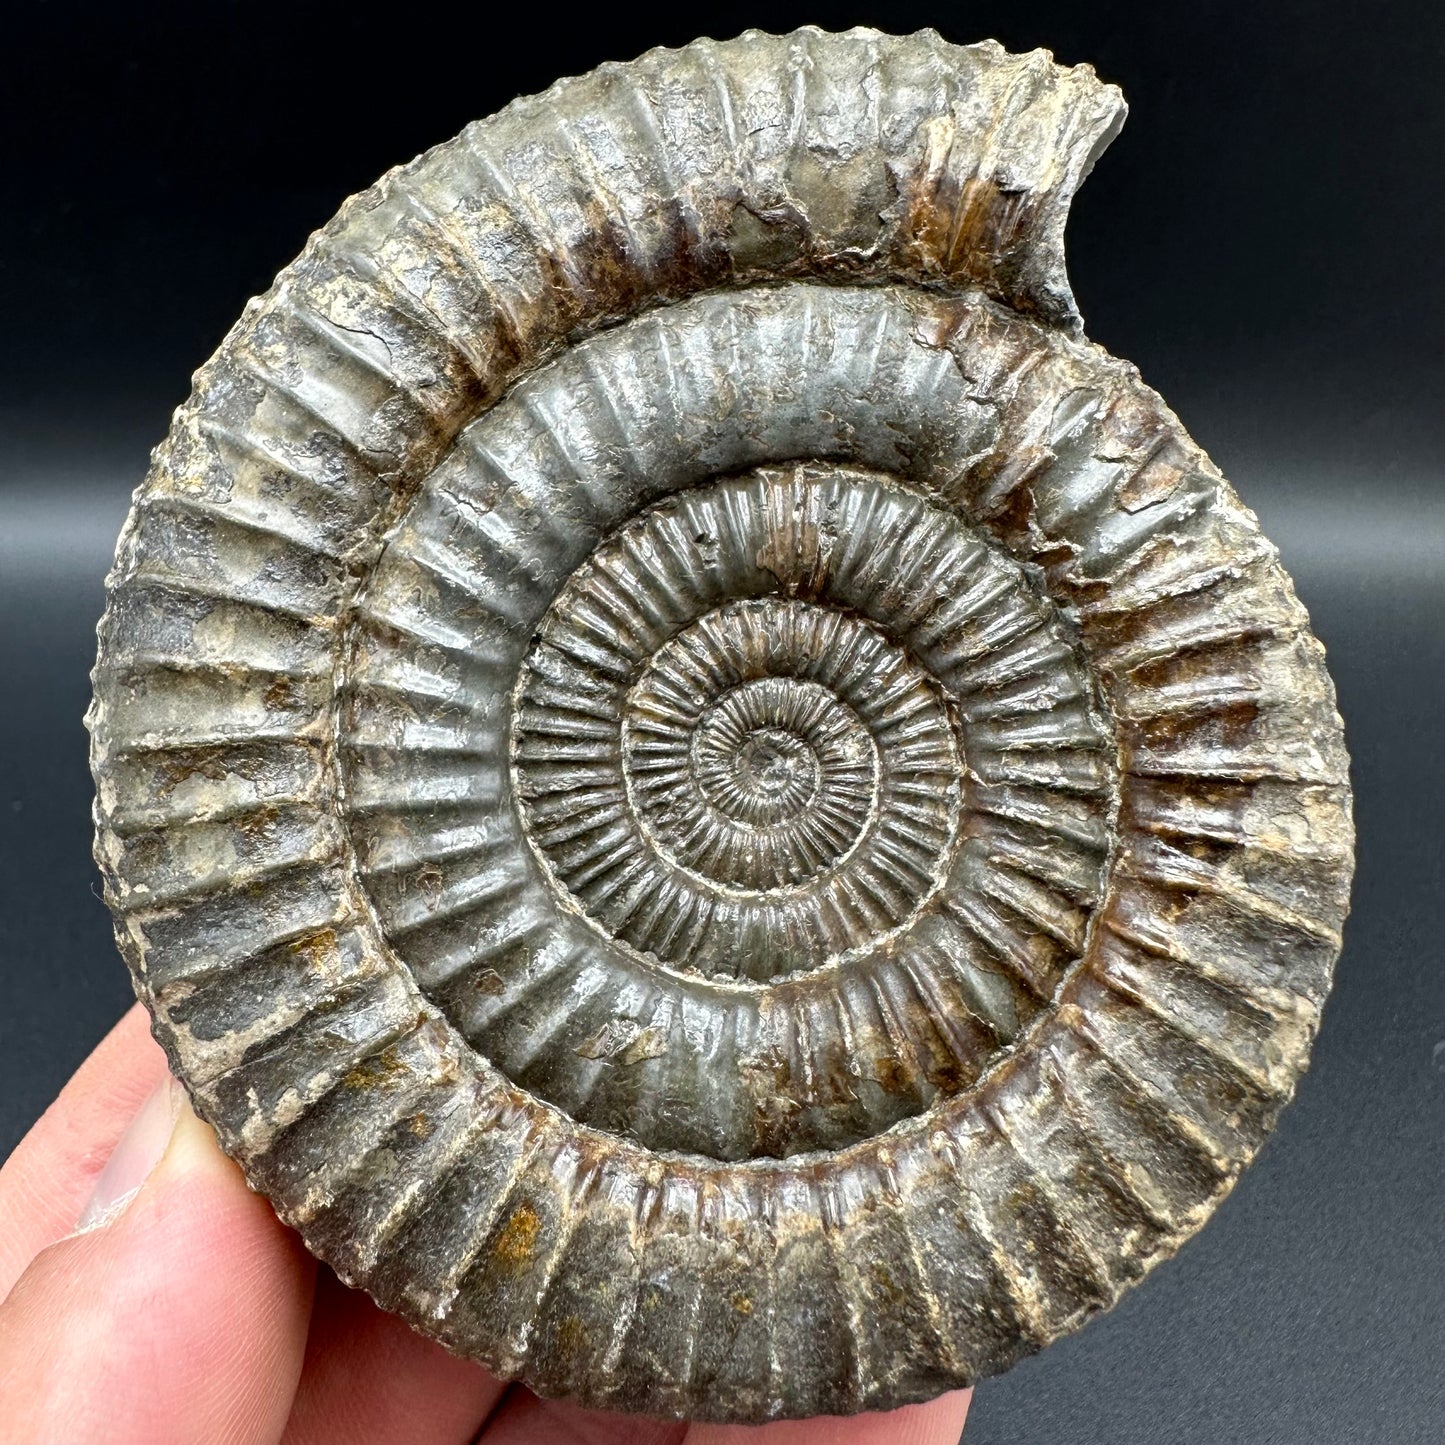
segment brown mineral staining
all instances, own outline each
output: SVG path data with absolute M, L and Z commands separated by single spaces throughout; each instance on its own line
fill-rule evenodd
M 193 778 L 199 778 L 211 781 L 221 781 L 227 776 L 229 759 L 224 748 L 186 750 L 161 762 L 156 768 L 155 797 L 163 800 L 179 785 Z
M 530 1266 L 542 1224 L 540 1216 L 529 1206 L 524 1204 L 512 1213 L 497 1236 L 491 1251 L 494 1261 L 508 1270 L 519 1272 Z
M 618 1056 L 618 1064 L 627 1065 L 638 1064 L 665 1056 L 668 1049 L 668 1041 L 666 1032 L 659 1028 L 653 1027 L 642 1030 L 633 1041 L 626 1046 Z
M 1023 190 L 1005 190 L 991 177 L 969 177 L 962 187 L 953 208 L 956 218 L 942 260 L 944 267 L 950 275 L 974 275 L 986 267 L 1002 268 L 1022 239 L 1028 235 L 1047 196 L 1033 197 Z
M 898 1308 L 906 1302 L 906 1294 L 885 1265 L 880 1262 L 875 1262 L 868 1267 L 877 1297 L 893 1308 Z
M 319 1256 L 445 1346 L 541 1392 L 639 1414 L 739 1421 L 893 1408 L 1005 1368 L 1112 1302 L 1202 1224 L 1262 1143 L 1305 1065 L 1339 945 L 1353 859 L 1346 760 L 1329 680 L 1287 577 L 1241 503 L 1134 370 L 1083 340 L 1060 246 L 1073 189 L 1122 118 L 1122 99 L 1087 68 L 919 36 L 808 31 L 657 51 L 514 104 L 349 201 L 202 368 L 143 489 L 111 578 L 91 711 L 100 861 L 121 947 L 167 1051 L 226 1147 Z
M 1131 515 L 1166 501 L 1176 490 L 1185 472 L 1194 460 L 1180 454 L 1180 450 L 1165 441 L 1158 451 L 1118 489 L 1117 498 L 1119 506 Z
M 898 1060 L 888 1057 L 882 1057 L 872 1060 L 872 1077 L 885 1091 L 896 1094 L 906 1094 L 909 1090 L 909 1077 Z
M 573 1051 L 578 1057 L 591 1060 L 610 1059 L 616 1050 L 619 1030 L 610 1023 L 603 1026 L 576 1046 Z
M 279 677 L 266 686 L 262 694 L 262 701 L 265 708 L 271 711 L 292 711 L 301 705 L 301 700 L 294 680 L 288 677 Z
M 963 174 L 949 164 L 957 134 L 954 119 L 941 117 L 925 126 L 926 143 L 925 164 L 915 186 L 901 197 L 904 215 L 903 231 L 923 273 L 967 280 L 992 291 L 1006 288 L 1010 263 L 1021 244 L 1027 242 L 1051 200 L 1047 192 L 1037 194 L 1026 187 L 1005 187 L 995 175 Z
M 325 969 L 333 967 L 338 955 L 336 929 L 327 927 L 292 942 L 289 946 L 291 953 L 305 960 L 312 968 Z
M 564 1356 L 575 1358 L 585 1357 L 591 1346 L 591 1336 L 584 1321 L 578 1316 L 574 1314 L 564 1317 L 558 1325 L 557 1334 L 557 1347 Z
M 349 1070 L 341 1079 L 342 1087 L 353 1090 L 379 1089 L 402 1086 L 409 1081 L 410 1072 L 405 1060 L 392 1050 L 385 1051 Z
M 263 806 L 257 808 L 237 821 L 237 830 L 249 840 L 256 842 L 263 842 L 273 830 L 282 817 L 281 808 L 274 806 Z

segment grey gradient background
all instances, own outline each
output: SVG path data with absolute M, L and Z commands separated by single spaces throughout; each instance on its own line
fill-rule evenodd
M 1123 85 L 1133 116 L 1082 192 L 1068 234 L 1074 284 L 1093 339 L 1137 363 L 1236 485 L 1279 547 L 1327 648 L 1354 759 L 1360 862 L 1345 950 L 1311 1071 L 1274 1139 L 1205 1232 L 1110 1315 L 979 1390 L 966 1445 L 1387 1445 L 1445 1440 L 1445 978 L 1442 974 L 1442 722 L 1445 706 L 1445 11 L 1439 2 L 1295 3 L 689 4 L 655 19 L 636 9 L 568 22 L 521 4 L 504 31 L 491 7 L 394 5 L 389 41 L 378 9 L 197 0 L 195 4 L 25 4 L 0 23 L 0 122 L 6 219 L 0 246 L 0 1156 L 8 1151 L 130 999 L 88 855 L 90 786 L 82 721 L 104 572 L 131 492 L 196 367 L 240 311 L 350 192 L 520 92 L 659 43 L 804 23 L 938 29 L 958 42 L 994 35 L 1014 50 L 1042 45 Z

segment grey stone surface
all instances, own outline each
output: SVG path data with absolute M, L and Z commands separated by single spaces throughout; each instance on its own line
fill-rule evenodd
M 653 53 L 516 103 L 349 201 L 203 367 L 134 504 L 111 579 L 91 709 L 100 859 L 122 949 L 177 1072 L 251 1181 L 337 1272 L 444 1343 L 544 1392 L 641 1413 L 746 1420 L 891 1407 L 997 1371 L 1100 1311 L 1201 1225 L 1258 1148 L 1304 1067 L 1338 948 L 1352 862 L 1347 763 L 1321 650 L 1256 520 L 1133 369 L 1085 341 L 1063 269 L 1062 232 L 1072 192 L 1122 119 L 1122 101 L 1087 69 L 936 38 L 805 32 Z

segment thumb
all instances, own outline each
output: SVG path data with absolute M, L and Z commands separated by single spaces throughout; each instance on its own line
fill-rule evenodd
M 168 1079 L 140 1108 L 102 1171 L 74 1233 L 38 1254 L 0 1307 L 0 1445 L 66 1445 L 103 1439 L 113 1445 L 259 1445 L 279 1439 L 295 1389 L 309 1320 L 312 1268 L 302 1249 L 219 1150 L 210 1129 L 195 1117 L 178 1086 Z

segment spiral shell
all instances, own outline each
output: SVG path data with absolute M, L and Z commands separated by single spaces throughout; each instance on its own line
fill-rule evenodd
M 517 102 L 350 200 L 203 366 L 133 506 L 110 581 L 91 714 L 100 860 L 121 946 L 175 1070 L 250 1180 L 338 1273 L 439 1341 L 545 1393 L 648 1414 L 751 1421 L 899 1406 L 1000 1370 L 1099 1311 L 1201 1225 L 1260 1145 L 1303 1070 L 1339 946 L 1352 862 L 1347 761 L 1320 645 L 1256 521 L 1134 370 L 1085 341 L 1063 270 L 1062 230 L 1073 191 L 1123 118 L 1121 98 L 1087 69 L 919 36 L 804 31 L 654 52 Z

